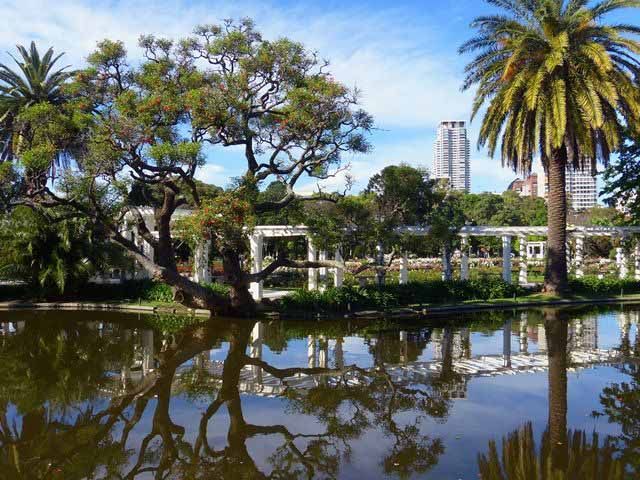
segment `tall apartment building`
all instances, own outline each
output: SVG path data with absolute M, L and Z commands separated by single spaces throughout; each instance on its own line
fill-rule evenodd
M 470 146 L 466 126 L 464 121 L 444 121 L 438 126 L 437 137 L 434 147 L 433 174 L 434 178 L 448 179 L 451 189 L 470 192 Z
M 567 202 L 568 206 L 571 210 L 578 211 L 588 209 L 597 205 L 598 196 L 597 179 L 592 173 L 590 167 L 580 170 L 575 170 L 571 167 L 567 167 L 566 172 L 566 184 Z M 541 172 L 540 176 L 544 175 L 544 182 L 538 181 L 538 195 L 546 199 L 548 192 L 548 176 Z
M 590 167 L 583 170 L 574 170 L 571 168 L 567 168 L 566 175 L 566 186 L 568 206 L 573 210 L 584 210 L 596 206 L 598 197 L 597 184 L 596 178 L 592 173 Z

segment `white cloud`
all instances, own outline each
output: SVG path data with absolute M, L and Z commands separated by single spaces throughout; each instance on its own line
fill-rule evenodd
M 407 12 L 389 8 L 376 10 L 354 7 L 324 12 L 320 7 L 310 13 L 308 7 L 281 7 L 258 1 L 190 3 L 170 0 L 152 3 L 139 1 L 121 1 L 90 4 L 79 0 L 62 0 L 55 2 L 40 0 L 0 0 L 3 17 L 3 28 L 0 32 L 0 48 L 11 50 L 16 43 L 26 44 L 34 38 L 43 48 L 53 45 L 57 51 L 67 51 L 67 60 L 78 66 L 94 48 L 97 42 L 105 38 L 123 40 L 133 56 L 139 55 L 135 45 L 140 34 L 149 33 L 175 38 L 185 37 L 197 24 L 219 22 L 221 18 L 247 16 L 257 19 L 258 27 L 269 38 L 289 36 L 318 51 L 320 55 L 331 60 L 333 73 L 337 79 L 362 90 L 364 106 L 373 113 L 378 123 L 384 127 L 401 126 L 432 128 L 442 119 L 468 117 L 469 95 L 459 93 L 460 79 L 452 64 L 452 52 L 433 53 L 427 45 L 429 26 L 412 24 Z M 292 18 L 304 16 L 306 22 L 291 22 Z M 354 26 L 354 18 L 358 18 L 358 26 Z
M 0 8 L 3 13 L 3 27 L 0 31 L 0 50 L 13 50 L 13 45 L 35 39 L 42 48 L 52 45 L 59 51 L 68 52 L 67 61 L 78 67 L 100 39 L 107 38 L 123 40 L 134 58 L 140 54 L 136 47 L 139 34 L 150 33 L 173 38 L 185 37 L 197 23 L 218 23 L 222 18 L 248 16 L 254 18 L 266 38 L 288 36 L 303 43 L 331 61 L 331 70 L 336 79 L 361 90 L 363 106 L 374 115 L 377 125 L 386 130 L 382 144 L 376 144 L 373 154 L 353 158 L 351 172 L 358 183 L 356 190 L 362 187 L 370 176 L 388 165 L 403 162 L 418 166 L 431 166 L 433 136 L 438 122 L 445 119 L 468 119 L 471 102 L 470 93 L 459 93 L 462 75 L 454 45 L 444 45 L 434 36 L 439 27 L 411 17 L 410 9 L 388 8 L 371 9 L 368 5 L 343 5 L 338 9 L 326 9 L 324 4 L 310 2 L 284 6 L 277 1 L 233 0 L 194 1 L 166 0 L 151 2 L 141 0 L 96 2 L 77 0 L 0 0 Z M 232 177 L 240 174 L 243 162 L 238 162 L 238 155 L 218 150 L 207 157 L 216 161 L 206 165 L 199 174 L 200 179 L 220 185 L 226 185 Z M 485 172 L 496 173 L 498 182 L 506 178 L 494 161 L 488 169 L 482 158 L 472 163 L 473 185 L 477 174 L 489 177 Z M 344 174 L 322 183 L 339 189 L 344 182 Z M 0 61 L 8 58 L 0 53 Z M 310 188 L 308 182 L 301 188 Z
M 208 162 L 202 167 L 197 171 L 196 178 L 201 181 L 210 184 L 221 186 L 225 186 L 229 182 L 230 178 L 229 174 L 223 166 L 214 163 Z

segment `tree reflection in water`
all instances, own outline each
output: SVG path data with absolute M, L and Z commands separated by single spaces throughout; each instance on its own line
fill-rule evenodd
M 392 440 L 391 447 L 381 462 L 385 472 L 402 478 L 427 471 L 444 451 L 443 443 L 422 433 L 421 423 L 428 418 L 445 418 L 450 404 L 445 383 L 454 376 L 450 369 L 444 369 L 437 386 L 426 384 L 412 385 L 394 380 L 381 363 L 371 371 L 356 366 L 291 368 L 276 368 L 260 358 L 247 355 L 254 322 L 219 325 L 213 322 L 186 329 L 175 336 L 158 355 L 156 367 L 123 394 L 106 402 L 100 392 L 110 383 L 103 366 L 131 361 L 124 352 L 132 346 L 123 341 L 127 335 L 104 336 L 90 335 L 89 328 L 81 324 L 46 326 L 34 324 L 29 332 L 14 336 L 1 352 L 3 378 L 16 378 L 14 383 L 3 382 L 0 394 L 0 475 L 5 478 L 108 478 L 131 479 L 144 475 L 159 478 L 333 478 L 338 475 L 341 463 L 351 454 L 350 442 L 375 428 Z M 246 366 L 257 368 L 282 381 L 300 374 L 331 375 L 332 382 L 320 382 L 312 389 L 286 388 L 282 396 L 289 412 L 312 416 L 319 431 L 293 431 L 285 425 L 254 424 L 245 420 L 239 387 L 241 373 Z M 210 399 L 200 419 L 195 439 L 187 437 L 185 426 L 173 422 L 170 413 L 171 398 L 181 381 L 182 387 Z M 212 379 L 199 366 L 199 358 L 224 338 L 229 346 L 220 378 Z M 266 436 L 278 445 L 268 460 L 269 467 L 258 467 L 246 445 L 252 439 Z M 228 414 L 227 445 L 220 449 L 210 445 L 210 434 L 220 416 L 225 422 Z M 10 424 L 8 414 L 9 398 L 15 404 L 15 398 L 22 399 L 16 406 L 22 417 L 21 425 Z M 49 390 L 58 382 L 73 378 L 76 384 L 59 386 L 64 395 L 57 396 Z M 184 372 L 177 383 L 176 369 L 193 358 L 193 372 Z M 151 416 L 150 430 L 141 436 L 139 430 Z M 411 422 L 396 420 L 404 412 L 411 412 Z M 379 336 L 376 343 L 384 351 L 385 336 Z M 136 427 L 136 438 L 128 440 Z
M 568 322 L 570 318 L 566 311 L 557 309 L 544 309 L 544 325 L 548 348 L 548 402 L 549 408 L 547 428 L 542 435 L 539 448 L 536 447 L 532 425 L 529 423 L 502 439 L 502 450 L 500 455 L 495 441 L 490 441 L 488 454 L 479 454 L 478 461 L 481 480 L 562 480 L 566 479 L 595 480 L 621 480 L 625 478 L 625 464 L 616 454 L 613 440 L 608 438 L 601 443 L 596 432 L 590 435 L 582 431 L 567 431 L 567 371 L 569 364 Z
M 615 423 L 621 425 L 621 434 L 612 440 L 616 451 L 635 479 L 640 477 L 640 332 L 636 332 L 634 344 L 630 339 L 631 321 L 630 316 L 632 312 L 624 312 L 622 316 L 621 335 L 621 350 L 627 361 L 618 366 L 619 370 L 628 376 L 629 380 L 624 382 L 614 383 L 605 388 L 600 396 L 601 410 L 593 413 L 597 416 L 606 416 L 610 423 Z
M 472 355 L 471 332 L 488 333 L 492 343 L 500 326 L 504 324 L 502 355 L 488 355 L 487 365 L 510 369 L 526 363 L 529 335 L 548 356 L 549 414 L 542 436 L 529 424 L 504 438 L 500 449 L 494 442 L 478 461 L 483 479 L 623 479 L 622 464 L 637 474 L 640 430 L 640 361 L 640 338 L 630 339 L 628 329 L 622 329 L 621 349 L 630 360 L 620 367 L 632 380 L 610 386 L 601 393 L 602 414 L 622 427 L 622 434 L 613 440 L 567 429 L 567 368 L 570 364 L 569 346 L 597 351 L 597 333 L 593 316 L 581 324 L 575 313 L 549 309 L 542 314 L 530 311 L 513 331 L 510 312 L 458 330 L 451 327 L 380 331 L 368 324 L 357 332 L 365 350 L 343 349 L 343 339 L 354 336 L 343 324 L 215 323 L 192 326 L 170 336 L 155 335 L 138 325 L 113 323 L 103 334 L 96 322 L 30 321 L 17 334 L 0 338 L 0 479 L 108 479 L 331 478 L 350 475 L 351 468 L 358 469 L 362 446 L 372 451 L 363 461 L 374 465 L 380 475 L 422 478 L 444 455 L 444 441 L 433 431 L 460 428 L 459 419 L 444 429 L 433 423 L 446 421 L 454 398 L 465 398 L 468 375 L 459 373 L 482 360 L 482 354 Z M 307 338 L 308 365 L 265 362 L 261 350 L 264 343 L 272 353 L 303 347 Z M 351 354 L 363 354 L 358 365 L 371 364 L 371 369 L 347 364 Z M 420 361 L 427 344 L 432 343 L 433 361 Z M 212 349 L 225 356 L 224 362 L 213 362 L 209 354 Z M 511 346 L 516 331 L 521 351 L 512 355 Z M 293 351 L 277 357 L 279 362 L 300 357 Z M 531 357 L 539 366 L 545 355 L 532 349 Z M 582 327 L 594 337 L 575 335 Z M 448 461 L 462 453 L 450 448 Z M 273 415 L 255 416 L 274 407 Z M 571 331 L 567 325 L 567 315 L 572 315 Z M 256 394 L 278 398 L 256 398 Z

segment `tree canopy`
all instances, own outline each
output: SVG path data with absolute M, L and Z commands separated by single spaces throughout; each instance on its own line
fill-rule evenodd
M 285 209 L 298 197 L 293 189 L 302 177 L 327 178 L 341 169 L 344 152 L 365 153 L 370 149 L 366 136 L 372 125 L 372 118 L 358 107 L 358 93 L 335 81 L 328 71 L 328 63 L 300 44 L 284 38 L 273 41 L 265 40 L 250 20 L 197 27 L 192 36 L 179 42 L 145 35 L 139 39 L 145 60 L 133 66 L 121 41 L 103 40 L 88 58 L 88 65 L 60 87 L 67 99 L 62 105 L 48 98 L 18 106 L 12 123 L 4 125 L 5 134 L 15 134 L 28 125 L 30 135 L 10 151 L 13 162 L 2 164 L 1 176 L 23 186 L 19 191 L 3 191 L 5 200 L 38 208 L 62 205 L 100 225 L 110 239 L 124 248 L 157 279 L 172 285 L 179 300 L 188 305 L 229 310 L 251 310 L 254 306 L 248 291 L 249 282 L 263 280 L 272 270 L 249 274 L 245 261 L 248 227 L 255 223 L 255 216 Z M 180 276 L 175 263 L 173 213 L 182 206 L 189 206 L 195 211 L 188 233 L 214 242 L 224 259 L 225 276 L 232 293 L 227 299 Z M 195 177 L 212 148 L 241 147 L 246 165 L 245 173 L 225 193 L 203 196 Z M 134 240 L 122 234 L 122 219 L 127 219 L 138 235 L 154 248 L 156 255 L 151 259 Z M 153 199 L 156 233 L 146 227 L 139 211 L 140 198 Z M 284 187 L 279 198 L 258 200 L 261 185 L 276 180 Z M 60 156 L 69 160 L 60 175 L 51 175 L 51 167 Z

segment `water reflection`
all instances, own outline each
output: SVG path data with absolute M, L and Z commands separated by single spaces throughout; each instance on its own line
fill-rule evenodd
M 495 443 L 497 426 L 489 427 L 483 443 L 474 446 L 479 455 L 477 469 L 483 479 L 618 478 L 637 461 L 640 435 L 640 372 L 633 360 L 640 352 L 637 310 L 618 313 L 619 341 L 599 346 L 599 313 L 549 309 L 469 318 L 462 329 L 448 324 L 407 326 L 241 322 L 213 322 L 166 334 L 134 323 L 74 322 L 46 318 L 8 324 L 0 343 L 0 478 L 324 478 L 355 477 L 356 454 L 367 444 L 379 454 L 365 460 L 374 466 L 378 476 L 420 478 L 453 455 L 446 430 L 456 404 L 470 397 L 470 382 L 510 375 L 545 374 L 548 380 L 548 418 L 538 447 L 534 425 L 522 417 L 522 427 L 502 439 L 502 455 Z M 601 364 L 615 364 L 629 379 L 598 391 L 602 408 L 596 413 L 621 426 L 619 435 L 601 439 L 590 432 L 568 431 L 568 372 Z M 446 470 L 441 478 L 461 478 Z M 351 349 L 355 341 L 364 348 Z M 474 457 L 463 459 L 470 466 Z
M 566 311 L 555 309 L 544 309 L 544 331 L 547 344 L 548 366 L 548 423 L 537 449 L 531 423 L 502 438 L 502 451 L 500 455 L 494 440 L 489 441 L 489 453 L 478 456 L 480 475 L 483 480 L 549 479 L 582 479 L 586 480 L 623 479 L 626 473 L 625 463 L 617 456 L 613 439 L 608 438 L 602 443 L 595 431 L 590 435 L 583 431 L 568 431 L 567 422 L 568 405 L 567 398 L 567 372 L 570 366 L 570 346 L 569 327 L 572 318 Z M 591 330 L 585 343 L 584 326 L 581 322 L 575 325 L 573 348 L 597 348 L 597 328 Z M 627 356 L 630 352 L 629 342 L 630 318 L 628 314 L 623 314 L 621 353 Z

